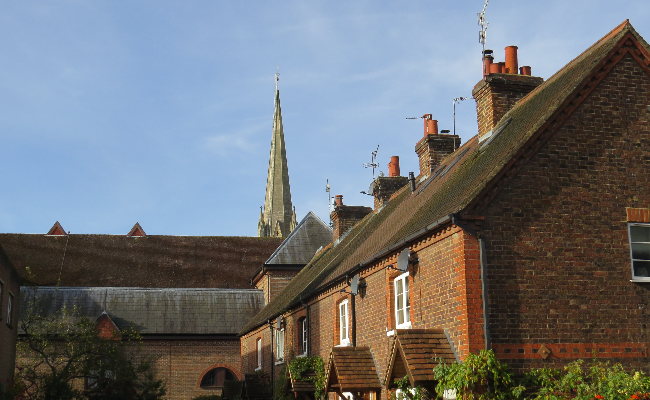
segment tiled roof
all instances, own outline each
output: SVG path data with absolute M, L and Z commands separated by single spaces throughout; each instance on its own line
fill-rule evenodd
M 141 237 L 129 237 L 122 235 L 88 235 L 78 234 L 55 236 L 48 236 L 40 234 L 0 234 L 0 244 L 20 275 L 23 285 L 58 286 L 92 287 L 136 287 L 239 288 L 250 288 L 249 280 L 255 272 L 282 242 L 282 238 L 180 236 L 152 235 Z
M 477 135 L 447 157 L 436 170 L 411 193 L 408 186 L 398 191 L 385 207 L 368 215 L 359 223 L 336 245 L 310 262 L 282 292 L 278 295 L 244 328 L 244 332 L 258 326 L 282 312 L 296 305 L 325 286 L 338 280 L 355 268 L 392 251 L 396 252 L 412 240 L 451 216 L 479 213 L 487 197 L 494 194 L 493 185 L 515 161 L 530 155 L 543 141 L 538 137 L 543 133 L 551 134 L 561 123 L 565 106 L 579 104 L 586 87 L 593 87 L 592 74 L 611 67 L 605 62 L 631 37 L 639 46 L 638 50 L 644 60 L 650 60 L 648 44 L 636 32 L 629 22 L 625 21 L 517 103 L 494 128 L 506 127 L 486 145 L 479 144 Z
M 317 216 L 311 210 L 268 259 L 264 264 L 305 265 L 313 258 L 315 253 L 319 248 L 327 246 L 332 240 L 332 229 Z
M 372 355 L 369 347 L 333 347 L 331 351 L 326 371 L 325 383 L 327 392 L 353 392 L 373 390 L 377 390 L 381 388 L 381 384 L 379 380 Z
M 384 380 L 388 387 L 396 387 L 393 381 L 408 376 L 412 386 L 416 386 L 418 382 L 430 381 L 434 380 L 433 368 L 439 363 L 439 359 L 443 359 L 445 363 L 449 364 L 458 360 L 443 329 L 406 329 L 396 330 L 389 354 L 389 361 L 385 375 Z
M 239 331 L 245 322 L 259 311 L 264 305 L 263 291 L 254 289 L 190 289 L 101 288 L 39 287 L 35 289 L 30 287 L 21 287 L 21 307 L 28 307 L 35 303 L 47 316 L 63 308 L 69 309 L 77 308 L 80 316 L 94 321 L 105 311 L 120 330 L 134 328 L 144 335 L 152 334 L 165 335 L 177 334 L 194 335 L 234 335 Z M 36 294 L 36 303 L 32 302 Z M 21 315 L 25 314 L 21 308 Z

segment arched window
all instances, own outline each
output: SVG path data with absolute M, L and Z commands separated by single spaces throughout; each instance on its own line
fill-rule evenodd
M 231 371 L 226 368 L 219 367 L 212 369 L 206 373 L 203 377 L 201 381 L 200 388 L 208 390 L 218 390 L 223 389 L 224 381 L 229 380 L 237 380 L 236 375 Z

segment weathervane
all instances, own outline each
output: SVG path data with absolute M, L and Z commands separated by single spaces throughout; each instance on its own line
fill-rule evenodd
M 489 24 L 485 19 L 485 12 L 489 2 L 489 0 L 486 0 L 483 8 L 482 12 L 478 13 L 478 25 L 481 26 L 481 30 L 479 33 L 479 41 L 482 45 L 482 56 L 483 68 L 485 68 L 485 61 L 484 63 L 485 55 L 485 51 L 486 35 Z M 490 71 L 484 71 L 484 73 L 488 73 Z
M 376 162 L 377 155 L 379 147 L 379 145 L 378 145 L 376 150 L 371 153 L 371 162 L 369 163 L 365 163 L 362 165 L 366 168 L 372 168 L 373 174 L 373 182 L 375 179 L 375 169 L 379 166 Z

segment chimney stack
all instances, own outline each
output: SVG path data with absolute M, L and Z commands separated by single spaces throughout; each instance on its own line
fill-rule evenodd
M 389 201 L 390 197 L 408 183 L 408 178 L 400 176 L 399 157 L 397 156 L 392 156 L 391 161 L 388 165 L 389 169 L 389 177 L 381 176 L 374 180 L 370 187 L 370 194 L 374 196 L 374 209 L 376 210 L 380 208 Z
M 543 82 L 542 78 L 531 76 L 531 66 L 518 67 L 518 46 L 506 46 L 505 51 L 505 62 L 493 62 L 492 52 L 486 49 L 483 66 L 483 78 L 474 88 L 472 94 L 477 104 L 477 118 L 479 134 L 479 141 L 483 141 L 486 136 L 509 110 L 520 100 Z
M 415 145 L 415 151 L 419 158 L 420 172 L 418 176 L 420 177 L 428 175 L 435 169 L 446 156 L 454 152 L 460 145 L 460 137 L 456 135 L 438 133 L 438 124 L 437 120 L 433 120 L 431 114 L 425 114 L 423 117 L 424 121 L 425 131 L 424 137 Z
M 333 241 L 335 242 L 349 230 L 373 210 L 369 207 L 361 206 L 345 206 L 343 203 L 343 195 L 335 195 L 335 205 L 334 210 L 331 214 L 331 218 L 333 223 Z

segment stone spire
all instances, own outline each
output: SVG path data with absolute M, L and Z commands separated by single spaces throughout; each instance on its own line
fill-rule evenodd
M 279 73 L 276 73 L 275 108 L 274 113 L 272 138 L 267 183 L 265 202 L 258 226 L 258 236 L 262 237 L 273 236 L 286 237 L 295 227 L 295 211 L 292 206 L 287 162 L 278 85 Z

